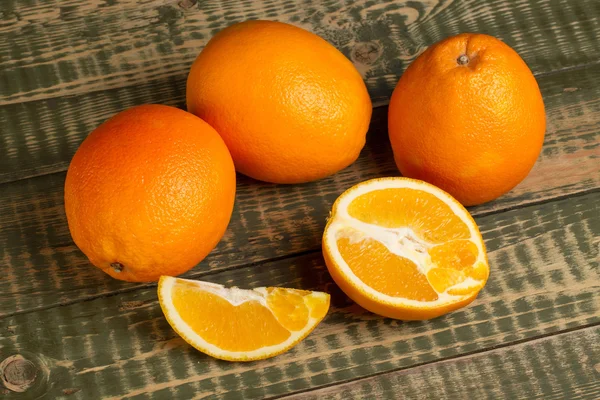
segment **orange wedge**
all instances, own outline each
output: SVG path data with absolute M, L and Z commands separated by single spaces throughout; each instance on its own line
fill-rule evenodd
M 287 351 L 307 336 L 325 316 L 329 308 L 330 296 L 321 292 L 271 287 L 244 290 L 235 287 L 227 288 L 219 284 L 161 276 L 158 285 L 159 301 L 164 314 L 172 328 L 188 343 L 200 351 L 216 358 L 231 361 L 250 361 L 269 358 Z
M 341 195 L 335 203 L 323 237 L 323 253 L 329 271 L 335 281 L 348 296 L 364 308 L 380 315 L 405 320 L 422 320 L 436 317 L 465 306 L 474 300 L 485 284 L 489 275 L 489 268 L 483 240 L 476 224 L 465 208 L 451 196 L 437 187 L 421 181 L 407 178 L 384 178 L 366 181 L 355 186 Z

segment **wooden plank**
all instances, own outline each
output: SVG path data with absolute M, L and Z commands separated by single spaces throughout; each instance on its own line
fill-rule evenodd
M 78 390 L 76 398 L 116 397 L 128 394 L 134 398 L 213 398 L 221 394 L 225 399 L 269 397 L 314 388 L 493 348 L 498 346 L 600 323 L 600 191 L 588 194 L 478 218 L 488 248 L 491 270 L 490 281 L 472 306 L 432 321 L 404 323 L 375 316 L 352 304 L 331 281 L 319 252 L 218 273 L 204 277 L 212 282 L 249 287 L 268 285 L 326 290 L 332 294 L 332 308 L 324 321 L 307 339 L 286 354 L 260 362 L 233 364 L 212 359 L 197 352 L 176 336 L 161 314 L 154 287 L 0 319 L 0 360 L 17 353 L 33 361 L 40 369 L 40 383 L 28 395 L 56 398 L 65 390 Z
M 0 182 L 64 169 L 81 140 L 104 119 L 129 106 L 144 103 L 182 104 L 187 71 L 193 59 L 216 31 L 235 22 L 247 19 L 265 18 L 291 22 L 323 36 L 353 60 L 363 75 L 376 104 L 385 104 L 403 69 L 429 45 L 444 37 L 464 31 L 482 32 L 496 35 L 515 48 L 538 74 L 600 62 L 600 3 L 590 0 L 565 2 L 558 0 L 515 1 L 508 6 L 505 0 L 475 1 L 433 0 L 385 2 L 381 0 L 353 0 L 262 2 L 183 1 L 177 0 L 116 1 L 94 0 L 7 0 L 0 2 L 0 85 L 2 89 L 0 117 L 3 143 L 0 147 Z M 177 4 L 197 4 L 185 9 Z
M 2 23 L 0 30 L 5 39 L 0 45 L 0 67 L 6 95 L 0 105 L 142 84 L 148 81 L 186 75 L 190 64 L 212 35 L 226 26 L 248 19 L 270 19 L 293 23 L 321 35 L 358 63 L 376 97 L 387 97 L 401 70 L 428 45 L 444 37 L 466 31 L 482 32 L 500 36 L 523 55 L 537 73 L 599 61 L 600 46 L 596 40 L 600 20 L 598 4 L 591 0 L 565 3 L 558 0 L 517 1 L 508 6 L 504 0 L 494 0 L 486 2 L 445 0 L 400 1 L 396 2 L 355 0 L 263 2 L 240 2 L 202 1 L 191 7 L 185 7 L 187 2 L 156 0 L 84 1 L 70 0 L 2 1 Z M 379 57 L 365 55 L 364 42 L 376 42 L 373 53 Z
M 496 350 L 391 373 L 284 398 L 287 400 L 304 400 L 401 399 L 494 399 L 573 399 L 600 399 L 600 327 L 597 326 L 572 332 L 544 338 Z
M 73 244 L 69 234 L 63 208 L 64 172 L 0 185 L 0 263 L 6 272 L 0 279 L 0 316 L 132 289 L 137 286 L 116 281 L 91 267 L 85 257 Z M 235 210 L 227 233 L 215 251 L 187 276 L 200 276 L 208 272 L 319 249 L 322 231 L 333 201 L 340 193 L 354 184 L 369 178 L 397 174 L 387 137 L 386 109 L 378 108 L 375 112 L 367 145 L 360 158 L 355 164 L 332 177 L 310 184 L 289 186 L 260 183 L 240 176 Z M 600 88 L 596 83 L 600 81 L 600 65 L 589 68 L 542 77 L 540 81 L 546 98 L 549 119 L 548 132 L 542 156 L 528 178 L 513 191 L 494 202 L 470 210 L 476 216 L 597 188 L 600 182 Z

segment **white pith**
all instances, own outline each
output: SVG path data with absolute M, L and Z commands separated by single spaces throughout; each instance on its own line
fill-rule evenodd
M 236 288 L 229 288 L 213 283 L 164 276 L 159 285 L 159 297 L 162 301 L 162 305 L 166 308 L 166 315 L 173 328 L 189 343 L 200 350 L 216 357 L 234 360 L 248 360 L 262 358 L 266 355 L 277 353 L 294 345 L 302 339 L 318 324 L 320 320 L 310 317 L 305 327 L 298 331 L 290 331 L 290 337 L 285 341 L 276 345 L 261 348 L 251 351 L 245 351 L 235 352 L 222 349 L 208 342 L 195 332 L 181 317 L 172 302 L 172 290 L 178 281 L 184 281 L 192 284 L 200 290 L 215 294 L 229 301 L 232 305 L 237 306 L 247 301 L 256 300 L 268 309 L 266 297 L 267 292 L 265 287 L 248 290 Z M 325 299 L 329 295 L 321 292 L 312 292 L 311 297 Z M 306 305 L 308 295 L 303 297 Z
M 366 193 L 383 189 L 406 188 L 425 191 L 434 195 L 447 204 L 450 208 L 468 227 L 471 235 L 469 239 L 478 247 L 478 257 L 475 263 L 485 262 L 485 253 L 478 229 L 465 209 L 444 192 L 434 189 L 429 185 L 418 181 L 399 178 L 385 178 L 368 181 L 351 189 L 342 195 L 337 203 L 335 213 L 329 223 L 325 236 L 325 244 L 340 270 L 352 286 L 379 302 L 393 305 L 406 306 L 413 308 L 433 308 L 444 304 L 457 302 L 472 295 L 452 295 L 447 292 L 453 289 L 460 289 L 478 286 L 482 282 L 469 277 L 462 282 L 450 287 L 444 293 L 438 293 L 438 299 L 434 301 L 420 301 L 387 295 L 373 289 L 358 278 L 342 257 L 337 246 L 337 240 L 341 237 L 346 237 L 353 241 L 359 241 L 366 237 L 376 240 L 382 244 L 393 254 L 407 258 L 415 263 L 419 271 L 426 276 L 427 272 L 434 267 L 429 254 L 425 251 L 435 245 L 418 237 L 409 227 L 395 228 L 385 228 L 375 225 L 362 222 L 349 215 L 348 207 L 354 199 Z M 357 235 L 347 232 L 352 230 L 358 231 Z

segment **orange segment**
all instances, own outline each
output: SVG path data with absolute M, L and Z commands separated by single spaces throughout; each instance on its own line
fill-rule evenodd
M 489 268 L 487 264 L 488 263 L 480 262 L 476 264 L 475 265 L 470 274 L 470 275 L 473 279 L 485 282 L 488 279 L 489 275 Z
M 290 331 L 297 331 L 302 329 L 307 324 L 309 317 L 309 311 L 304 301 L 304 296 L 310 292 L 293 291 L 288 289 L 274 288 L 267 288 L 267 305 L 272 313 L 276 316 L 278 322 L 286 329 Z
M 441 293 L 446 292 L 449 288 L 462 282 L 465 280 L 465 275 L 460 271 L 454 269 L 446 268 L 432 268 L 427 274 L 427 278 L 432 287 L 438 292 Z
M 454 240 L 434 247 L 429 250 L 429 254 L 433 263 L 441 267 L 450 268 L 461 270 L 472 266 L 476 262 L 479 251 L 474 243 L 469 240 Z
M 271 311 L 255 300 L 248 301 L 236 306 L 232 305 L 229 301 L 217 295 L 181 285 L 177 285 L 173 289 L 172 303 L 182 319 L 195 332 L 206 341 L 224 350 L 236 352 L 248 351 L 263 347 L 276 345 L 285 341 L 290 337 L 290 331 L 279 323 Z M 304 318 L 304 326 L 309 318 Z
M 329 302 L 325 302 L 320 298 L 312 296 L 303 298 L 309 310 L 310 318 L 320 321 L 325 317 L 328 311 L 329 307 Z
M 489 272 L 483 241 L 475 223 L 463 206 L 444 191 L 424 182 L 406 178 L 383 178 L 360 183 L 342 194 L 335 203 L 323 237 L 323 249 L 325 261 L 332 276 L 346 294 L 366 309 L 385 316 L 407 320 L 432 318 L 464 306 L 474 299 L 487 280 Z
M 184 340 L 199 350 L 216 358 L 234 361 L 247 361 L 268 358 L 288 350 L 309 334 L 324 317 L 329 309 L 329 295 L 325 293 L 282 288 L 260 288 L 252 290 L 245 290 L 237 288 L 228 288 L 210 283 L 163 276 L 159 282 L 158 292 L 160 305 L 171 326 Z
M 413 230 L 417 236 L 427 241 L 435 243 L 442 243 L 449 240 L 458 239 L 466 239 L 470 237 L 469 228 L 451 209 L 448 205 L 432 194 L 424 191 L 405 188 L 394 188 L 377 190 L 361 195 L 352 201 L 348 207 L 349 215 L 360 221 L 380 226 L 384 228 L 394 228 L 407 227 Z
M 337 240 L 338 248 L 347 264 L 353 266 L 353 271 L 362 282 L 381 293 L 391 296 L 421 301 L 432 301 L 437 299 L 438 295 L 433 289 L 424 275 L 419 272 L 415 263 L 403 257 L 394 255 L 381 243 L 370 238 L 366 238 L 358 242 L 354 242 L 347 238 L 341 238 Z

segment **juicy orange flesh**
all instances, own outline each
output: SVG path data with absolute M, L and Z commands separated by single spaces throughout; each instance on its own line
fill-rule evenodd
M 289 290 L 278 288 L 268 288 L 267 305 L 275 315 L 280 324 L 290 331 L 298 331 L 305 327 L 309 317 L 309 311 L 304 302 L 304 295 L 310 292 L 301 293 L 304 291 Z
M 478 290 L 483 287 L 488 278 L 489 274 L 489 269 L 486 264 L 479 262 L 472 267 L 464 271 L 466 277 L 470 277 L 479 282 L 478 284 L 471 287 L 455 288 L 448 289 L 448 293 L 452 295 L 463 295 L 471 293 Z
M 329 309 L 329 301 L 324 299 L 313 296 L 309 296 L 305 298 L 306 303 L 310 310 L 310 317 L 314 319 L 320 320 L 324 318 L 327 313 Z
M 290 337 L 290 332 L 279 323 L 271 311 L 256 300 L 247 301 L 235 306 L 225 299 L 217 295 L 189 285 L 178 284 L 173 287 L 172 296 L 172 301 L 180 316 L 191 328 L 195 332 L 207 342 L 224 350 L 236 352 L 250 351 L 282 343 Z
M 373 191 L 362 195 L 353 200 L 348 207 L 349 214 L 355 219 L 384 228 L 410 228 L 416 237 L 422 244 L 422 251 L 429 254 L 430 267 L 426 277 L 412 260 L 393 253 L 382 243 L 354 229 L 348 228 L 337 233 L 337 245 L 342 257 L 358 278 L 368 286 L 381 293 L 391 296 L 420 301 L 434 301 L 438 299 L 438 294 L 446 292 L 455 295 L 469 294 L 479 289 L 481 285 L 471 287 L 448 289 L 470 277 L 483 283 L 487 278 L 488 271 L 485 264 L 476 262 L 479 251 L 476 245 L 470 240 L 471 234 L 467 225 L 453 212 L 449 206 L 432 194 L 419 190 L 403 188 L 393 188 Z
M 337 241 L 337 245 L 343 258 L 351 268 L 355 275 L 368 286 L 379 292 L 390 296 L 422 301 L 435 301 L 439 296 L 433 289 L 424 275 L 419 272 L 415 263 L 403 257 L 393 254 L 382 244 L 376 240 L 366 237 L 359 241 L 340 236 Z
M 445 292 L 449 287 L 462 282 L 469 277 L 478 279 L 474 266 L 477 259 L 478 250 L 476 246 L 473 242 L 466 240 L 454 240 L 434 247 L 428 250 L 432 263 L 440 267 L 431 269 L 427 275 L 429 281 L 433 288 L 438 292 Z
M 474 264 L 477 258 L 478 250 L 475 244 L 468 240 L 454 240 L 432 247 L 428 252 L 433 263 L 437 265 L 458 270 L 464 270 Z
M 467 239 L 471 236 L 468 226 L 453 212 L 449 206 L 433 194 L 420 190 L 405 188 L 388 188 L 369 192 L 355 198 L 348 207 L 348 214 L 358 220 L 363 222 L 380 226 L 384 228 L 397 228 L 408 227 L 421 239 L 431 243 L 443 243 L 450 240 Z

